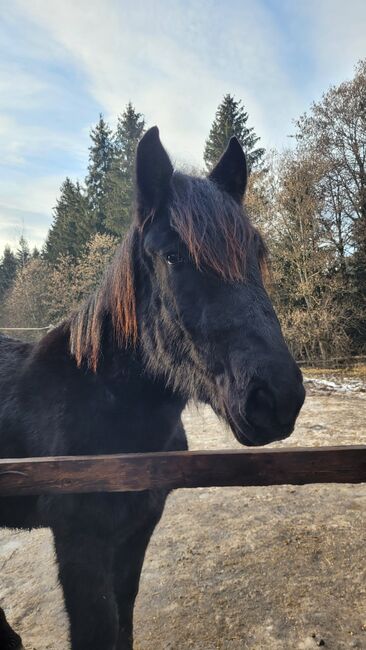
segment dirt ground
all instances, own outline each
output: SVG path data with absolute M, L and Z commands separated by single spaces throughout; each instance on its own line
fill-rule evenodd
M 148 550 L 135 613 L 135 650 L 247 650 L 304 650 L 324 646 L 331 649 L 366 648 L 366 484 L 361 485 L 254 488 L 214 488 L 176 491 L 169 498 L 165 512 Z M 48 530 L 39 530 L 31 533 L 1 530 L 0 535 L 0 600 L 5 606 L 9 620 L 22 636 L 26 650 L 68 650 L 68 627 L 54 561 L 52 539 Z M 316 385 L 308 384 L 308 396 L 294 433 L 285 445 L 302 446 L 366 443 L 366 394 L 360 385 L 343 390 L 326 383 Z M 239 446 L 208 409 L 188 409 L 184 415 L 191 449 L 235 448 Z

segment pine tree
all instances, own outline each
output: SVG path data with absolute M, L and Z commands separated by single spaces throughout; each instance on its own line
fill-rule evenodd
M 7 291 L 9 290 L 13 283 L 16 275 L 17 267 L 17 260 L 14 254 L 11 250 L 9 246 L 6 246 L 4 250 L 3 256 L 0 265 L 0 302 L 2 303 L 4 297 Z
M 44 256 L 52 264 L 56 263 L 60 255 L 68 255 L 74 260 L 78 258 L 87 242 L 94 231 L 92 220 L 87 199 L 84 195 L 78 182 L 75 184 L 67 177 L 61 187 L 61 192 L 54 211 L 54 220 L 49 231 L 45 246 Z
M 219 159 L 226 147 L 230 138 L 235 135 L 242 145 L 247 157 L 249 172 L 253 168 L 258 168 L 264 155 L 265 151 L 263 148 L 254 148 L 260 139 L 254 132 L 254 127 L 247 127 L 248 115 L 241 101 L 237 101 L 230 94 L 226 94 L 217 109 L 214 121 L 205 145 L 204 158 L 208 171 L 212 169 Z
M 126 107 L 125 111 L 119 116 L 115 136 L 115 143 L 118 156 L 125 169 L 128 170 L 132 173 L 134 169 L 136 149 L 139 141 L 144 133 L 145 127 L 145 121 L 143 115 L 137 112 L 131 102 L 129 102 Z
M 110 233 L 119 237 L 126 231 L 131 221 L 134 195 L 134 180 L 135 158 L 137 145 L 144 132 L 145 122 L 141 113 L 137 112 L 130 101 L 125 110 L 118 119 L 117 127 L 114 139 L 115 152 L 111 167 L 107 175 L 106 188 L 107 194 L 106 217 L 105 224 L 107 229 Z
M 112 132 L 108 125 L 104 120 L 101 113 L 99 121 L 90 134 L 92 144 L 89 148 L 89 159 L 88 174 L 86 181 L 89 204 L 93 217 L 96 232 L 105 232 L 105 218 L 107 197 L 106 178 L 111 168 L 115 152 L 112 137 Z
M 19 240 L 19 246 L 16 253 L 16 259 L 18 268 L 23 269 L 26 265 L 30 258 L 30 252 L 28 243 L 22 234 Z

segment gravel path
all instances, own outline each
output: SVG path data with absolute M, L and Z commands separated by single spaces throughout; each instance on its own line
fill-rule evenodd
M 324 646 L 331 649 L 366 648 L 366 486 L 322 486 L 255 488 L 214 488 L 176 491 L 169 497 L 165 513 L 148 549 L 135 614 L 136 650 L 247 650 L 304 650 Z M 38 530 L 31 533 L 1 530 L 0 535 L 0 598 L 6 606 L 9 619 L 22 636 L 27 650 L 68 650 L 68 628 L 54 562 L 52 539 L 48 530 Z M 366 443 L 366 397 L 363 393 L 331 390 L 319 391 L 315 385 L 309 385 L 309 393 L 294 434 L 287 442 L 276 445 L 310 446 Z M 198 411 L 192 408 L 184 413 L 191 449 L 235 448 L 239 446 L 208 408 Z

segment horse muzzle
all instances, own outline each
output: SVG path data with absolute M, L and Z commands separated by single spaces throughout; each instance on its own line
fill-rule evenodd
M 224 396 L 224 416 L 227 420 L 236 438 L 241 444 L 249 446 L 259 446 L 264 445 L 287 438 L 293 432 L 297 417 L 304 402 L 305 396 L 301 373 L 296 366 L 296 372 L 286 378 L 282 373 L 271 380 L 257 374 L 247 382 L 244 388 L 238 389 L 236 380 L 229 381 Z

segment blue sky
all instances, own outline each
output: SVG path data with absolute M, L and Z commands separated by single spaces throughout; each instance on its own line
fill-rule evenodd
M 60 185 L 65 176 L 82 180 L 86 174 L 89 131 L 101 111 L 113 125 L 129 99 L 144 114 L 148 125 L 158 124 L 163 141 L 175 162 L 201 164 L 204 143 L 217 105 L 227 91 L 244 101 L 251 122 L 266 148 L 289 146 L 293 122 L 329 85 L 351 77 L 356 60 L 366 57 L 366 2 L 362 0 L 193 0 L 38 0 L 0 0 L 0 252 L 7 242 L 14 248 L 22 232 L 33 245 L 43 245 Z

